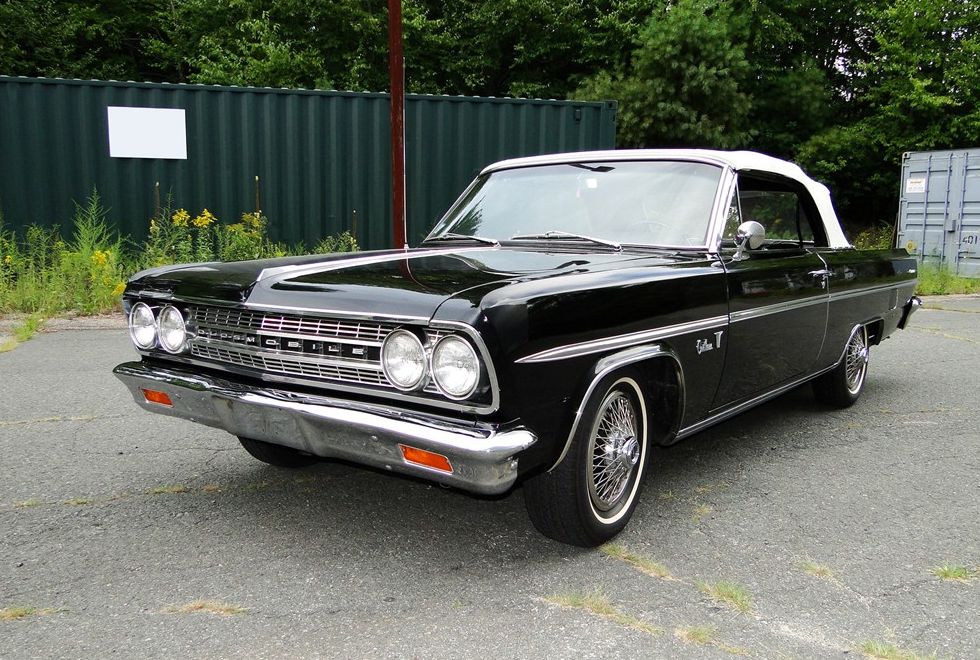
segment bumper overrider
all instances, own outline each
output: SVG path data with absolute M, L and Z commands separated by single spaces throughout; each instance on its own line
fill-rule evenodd
M 408 474 L 482 494 L 497 494 L 507 491 L 515 482 L 518 472 L 517 454 L 536 442 L 536 436 L 522 427 L 503 431 L 493 425 L 459 421 L 377 405 L 248 385 L 174 368 L 154 366 L 141 362 L 127 362 L 117 366 L 113 372 L 130 390 L 137 404 L 149 411 L 181 418 L 225 430 L 234 435 L 291 447 L 320 457 L 343 459 L 365 465 Z M 442 455 L 449 459 L 450 471 L 440 470 L 407 461 L 403 456 L 402 445 Z M 170 404 L 149 401 L 147 391 L 164 393 Z

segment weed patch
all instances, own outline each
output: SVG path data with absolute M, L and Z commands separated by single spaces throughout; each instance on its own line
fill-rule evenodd
M 716 632 L 714 628 L 709 626 L 695 626 L 693 627 L 679 627 L 674 629 L 674 636 L 686 643 L 701 645 L 705 645 L 714 641 Z
M 958 275 L 950 271 L 948 267 L 924 263 L 918 268 L 918 284 L 915 292 L 920 295 L 933 295 L 966 294 L 980 293 L 980 278 L 969 278 Z
M 36 498 L 32 498 L 14 503 L 14 508 L 30 508 L 42 505 L 42 502 Z
M 749 614 L 753 608 L 750 594 L 745 588 L 730 582 L 724 581 L 719 581 L 714 583 L 699 582 L 697 585 L 699 590 L 713 600 L 730 607 L 742 613 Z
M 622 612 L 614 607 L 607 596 L 597 589 L 587 593 L 573 593 L 548 596 L 545 600 L 551 603 L 565 608 L 581 610 L 621 626 L 654 636 L 659 636 L 663 634 L 664 630 L 646 623 L 631 615 Z
M 147 493 L 152 495 L 171 494 L 181 494 L 190 492 L 189 488 L 180 484 L 160 486 L 148 490 Z
M 695 524 L 699 523 L 713 511 L 711 507 L 705 504 L 699 504 L 693 508 L 691 519 Z
M 43 608 L 43 609 L 27 606 L 11 606 L 13 607 L 0 608 L 0 621 L 17 621 L 26 619 L 31 617 L 48 615 L 61 611 L 53 608 Z
M 69 239 L 63 238 L 59 229 L 31 225 L 20 235 L 5 228 L 0 214 L 0 313 L 20 312 L 43 317 L 73 310 L 85 315 L 108 312 L 119 308 L 127 277 L 144 268 L 180 263 L 207 261 L 230 261 L 305 254 L 309 253 L 303 245 L 290 246 L 272 241 L 269 236 L 269 220 L 259 211 L 242 214 L 238 222 L 223 224 L 206 208 L 195 216 L 184 209 L 163 209 L 150 222 L 149 237 L 140 244 L 112 230 L 98 192 L 94 190 L 84 204 L 78 204 L 71 222 L 74 231 Z M 312 253 L 357 251 L 357 241 L 349 232 L 321 239 Z M 16 344 L 7 339 L 0 350 L 11 350 Z
M 168 612 L 181 614 L 200 613 L 207 613 L 225 616 L 232 616 L 244 614 L 248 611 L 247 609 L 236 605 L 214 600 L 199 599 L 186 604 L 168 608 Z
M 934 567 L 929 571 L 943 581 L 948 581 L 969 582 L 977 576 L 977 572 L 971 570 L 964 566 L 949 564 L 947 563 L 940 566 Z
M 662 579 L 670 580 L 674 579 L 670 572 L 664 565 L 631 551 L 619 544 L 613 543 L 609 543 L 600 547 L 599 550 L 603 555 L 625 562 L 641 572 L 650 576 Z
M 807 574 L 816 577 L 826 579 L 834 579 L 834 575 L 830 568 L 826 566 L 810 560 L 806 560 L 799 563 L 799 567 Z
M 893 644 L 870 640 L 864 642 L 859 649 L 861 653 L 871 660 L 934 660 L 937 658 L 936 654 L 925 655 L 921 655 L 913 651 L 902 649 Z

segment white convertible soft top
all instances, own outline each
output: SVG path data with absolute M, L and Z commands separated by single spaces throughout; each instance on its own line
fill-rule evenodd
M 807 176 L 799 166 L 793 163 L 756 152 L 691 149 L 638 149 L 634 150 L 611 150 L 552 154 L 499 161 L 484 168 L 483 173 L 512 168 L 572 162 L 584 162 L 638 160 L 687 160 L 709 162 L 729 167 L 736 171 L 753 171 L 774 173 L 796 181 L 805 186 L 812 196 L 823 221 L 830 247 L 837 248 L 851 247 L 844 235 L 832 203 L 828 188 Z

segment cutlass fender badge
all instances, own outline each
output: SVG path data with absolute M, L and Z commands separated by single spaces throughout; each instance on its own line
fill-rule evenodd
M 721 347 L 722 337 L 724 331 L 718 331 L 714 333 L 714 342 L 710 339 L 696 339 L 696 349 L 699 356 L 704 353 Z

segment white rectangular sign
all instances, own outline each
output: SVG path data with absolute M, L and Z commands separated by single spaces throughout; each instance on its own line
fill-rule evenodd
M 917 194 L 925 192 L 926 183 L 926 179 L 922 178 L 908 178 L 906 182 L 905 190 L 906 194 Z
M 185 109 L 171 109 L 107 106 L 109 145 L 109 156 L 115 158 L 187 159 Z

